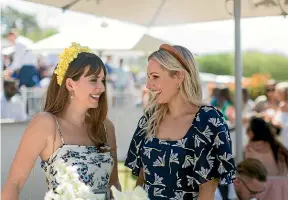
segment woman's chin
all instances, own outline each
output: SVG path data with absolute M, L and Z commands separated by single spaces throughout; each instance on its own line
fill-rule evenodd
M 89 109 L 94 109 L 98 108 L 98 103 L 92 103 L 89 105 Z
M 156 97 L 156 103 L 159 104 L 166 104 L 167 102 L 162 99 L 157 99 Z

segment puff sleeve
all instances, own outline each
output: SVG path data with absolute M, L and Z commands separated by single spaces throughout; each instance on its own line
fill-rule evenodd
M 211 106 L 204 107 L 204 112 L 198 118 L 199 124 L 197 128 L 197 134 L 195 134 L 194 149 L 195 151 L 193 175 L 194 181 L 199 185 L 215 178 L 218 178 L 221 185 L 226 185 L 232 183 L 235 178 L 236 173 L 236 169 L 234 160 L 232 152 L 232 145 L 228 126 L 226 123 L 222 113 L 215 108 Z

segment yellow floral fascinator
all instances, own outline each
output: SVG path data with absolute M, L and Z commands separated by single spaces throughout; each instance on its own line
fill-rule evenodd
M 54 72 L 57 76 L 57 83 L 61 86 L 64 77 L 66 72 L 69 65 L 73 60 L 77 58 L 78 54 L 84 52 L 89 52 L 90 54 L 91 50 L 88 47 L 80 46 L 80 44 L 73 42 L 71 46 L 69 48 L 65 48 L 63 53 L 59 55 L 59 61 L 57 67 Z

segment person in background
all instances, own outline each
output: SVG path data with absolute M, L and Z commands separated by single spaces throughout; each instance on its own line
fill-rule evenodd
M 217 88 L 213 88 L 211 96 L 211 100 L 210 105 L 216 107 L 218 107 L 219 101 L 220 88 L 216 87 Z
M 249 138 L 249 142 L 245 149 L 245 158 L 254 158 L 260 160 L 266 167 L 268 171 L 269 176 L 288 176 L 288 150 L 276 139 L 275 135 L 271 130 L 270 125 L 262 118 L 256 117 L 252 117 L 248 125 L 247 130 L 247 134 Z
M 223 114 L 225 119 L 227 120 L 232 124 L 234 123 L 235 117 L 235 110 L 233 106 L 233 103 L 231 94 L 230 89 L 225 87 L 226 88 L 221 88 L 219 94 L 219 99 L 218 104 L 222 113 Z
M 50 73 L 48 68 L 46 67 L 44 68 L 42 68 L 40 72 L 40 74 L 42 78 L 39 83 L 39 86 L 42 88 L 48 88 L 51 78 L 51 73 Z
M 253 113 L 253 109 L 255 106 L 255 102 L 254 104 L 253 100 L 250 99 L 249 93 L 247 89 L 248 88 L 242 88 L 243 105 L 243 109 L 242 110 L 245 116 L 248 116 L 250 118 L 254 112 Z
M 288 149 L 288 82 L 281 82 L 276 85 L 276 92 L 277 98 L 279 102 L 279 108 L 278 108 L 275 116 L 272 121 L 273 124 L 280 129 L 281 129 L 280 136 L 283 142 L 285 147 Z
M 255 106 L 253 110 L 258 113 L 260 113 L 261 116 L 265 118 L 265 120 L 271 122 L 272 118 L 275 116 L 276 111 L 278 108 L 279 103 L 277 100 L 275 89 L 276 83 L 277 82 L 273 80 L 269 80 L 265 87 L 265 96 L 259 96 L 255 101 Z
M 250 118 L 256 113 L 253 110 L 253 109 L 255 105 L 253 101 L 249 98 L 249 94 L 247 89 L 246 88 L 242 88 L 243 107 L 242 110 L 242 119 L 243 125 L 242 136 L 243 140 L 242 138 L 243 143 L 242 144 L 244 148 L 247 144 L 249 140 L 249 139 L 246 133 L 248 131 L 246 131 Z
M 247 131 L 250 140 L 245 150 L 245 158 L 254 158 L 259 160 L 266 166 L 268 173 L 268 178 L 266 190 L 258 196 L 258 200 L 269 200 L 273 199 L 278 200 L 286 199 L 288 195 L 288 150 L 276 139 L 275 134 L 272 133 L 270 126 L 263 118 L 253 117 L 250 121 Z
M 233 183 L 226 187 L 220 186 L 218 187 L 215 193 L 215 200 L 247 200 L 254 199 L 260 194 L 264 192 L 268 177 L 268 173 L 266 167 L 259 160 L 251 158 L 247 158 L 240 162 L 237 166 L 236 178 Z
M 125 98 L 123 94 L 124 91 L 128 88 L 129 82 L 131 77 L 129 71 L 125 70 L 124 67 L 124 60 L 121 58 L 119 61 L 119 66 L 116 70 L 115 68 L 115 77 L 114 86 L 115 92 L 113 96 L 112 102 L 112 106 L 114 106 L 117 104 L 123 105 L 124 99 Z
M 28 117 L 26 112 L 26 108 L 25 99 L 18 92 L 17 81 L 11 78 L 10 79 L 4 80 L 3 83 L 3 89 L 1 97 L 1 119 L 6 119 L 18 121 L 23 121 L 27 120 Z
M 113 68 L 111 62 L 112 64 L 112 56 L 110 55 L 108 55 L 106 59 L 105 65 L 107 72 L 107 73 L 110 77 L 113 72 Z
M 31 88 L 29 87 L 39 86 L 40 79 L 39 74 L 39 72 L 36 67 L 37 61 L 36 57 L 35 56 L 31 51 L 26 51 L 24 58 L 23 56 L 22 64 L 21 68 L 13 73 L 12 77 L 13 77 L 19 80 L 19 87 L 23 86 L 27 87 Z
M 39 75 L 36 66 L 37 61 L 35 55 L 30 51 L 28 51 L 26 46 L 18 41 L 17 39 L 18 35 L 18 32 L 14 29 L 12 29 L 7 35 L 7 39 L 11 44 L 15 46 L 15 52 L 13 56 L 12 57 L 12 61 L 10 65 L 6 69 L 12 77 L 19 80 L 19 87 L 24 86 L 28 87 L 32 87 L 38 85 L 39 83 Z
M 19 34 L 17 30 L 15 29 L 11 29 L 8 33 L 6 37 L 7 39 L 11 44 L 11 45 L 15 46 L 15 52 L 13 56 L 12 61 L 8 67 L 7 68 L 11 73 L 11 74 L 16 71 L 20 69 L 23 65 L 23 63 L 22 63 L 25 56 L 26 50 L 27 49 L 25 45 L 17 40 L 17 38 Z
M 125 70 L 124 67 L 124 59 L 120 59 L 119 62 L 119 69 L 118 67 L 115 74 L 116 76 L 115 85 L 115 89 L 120 92 L 126 91 L 125 90 L 128 86 L 129 80 L 131 76 L 130 75 L 129 71 Z

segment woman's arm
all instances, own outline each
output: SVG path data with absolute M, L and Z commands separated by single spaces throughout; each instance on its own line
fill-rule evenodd
M 3 200 L 18 200 L 20 192 L 24 184 L 32 169 L 37 158 L 45 148 L 47 143 L 48 134 L 55 133 L 55 122 L 52 116 L 50 116 L 46 113 L 40 113 L 32 119 L 24 133 L 10 169 L 8 177 L 5 185 L 2 191 L 1 198 Z
M 110 175 L 110 180 L 109 184 L 110 188 L 113 184 L 120 192 L 121 190 L 121 186 L 119 181 L 118 172 L 118 167 L 117 150 L 116 144 L 115 129 L 113 124 L 110 120 L 106 119 L 105 122 L 104 121 L 107 131 L 108 139 L 108 143 L 112 150 L 112 154 L 114 161 L 114 165 L 111 176 Z
M 142 186 L 144 183 L 144 178 L 143 174 L 143 170 L 142 167 L 139 173 L 139 175 L 136 182 L 136 186 L 139 186 L 137 185 Z
M 215 192 L 218 184 L 218 179 L 211 179 L 213 180 L 204 183 L 199 186 L 199 193 L 198 200 L 214 200 L 215 196 Z

